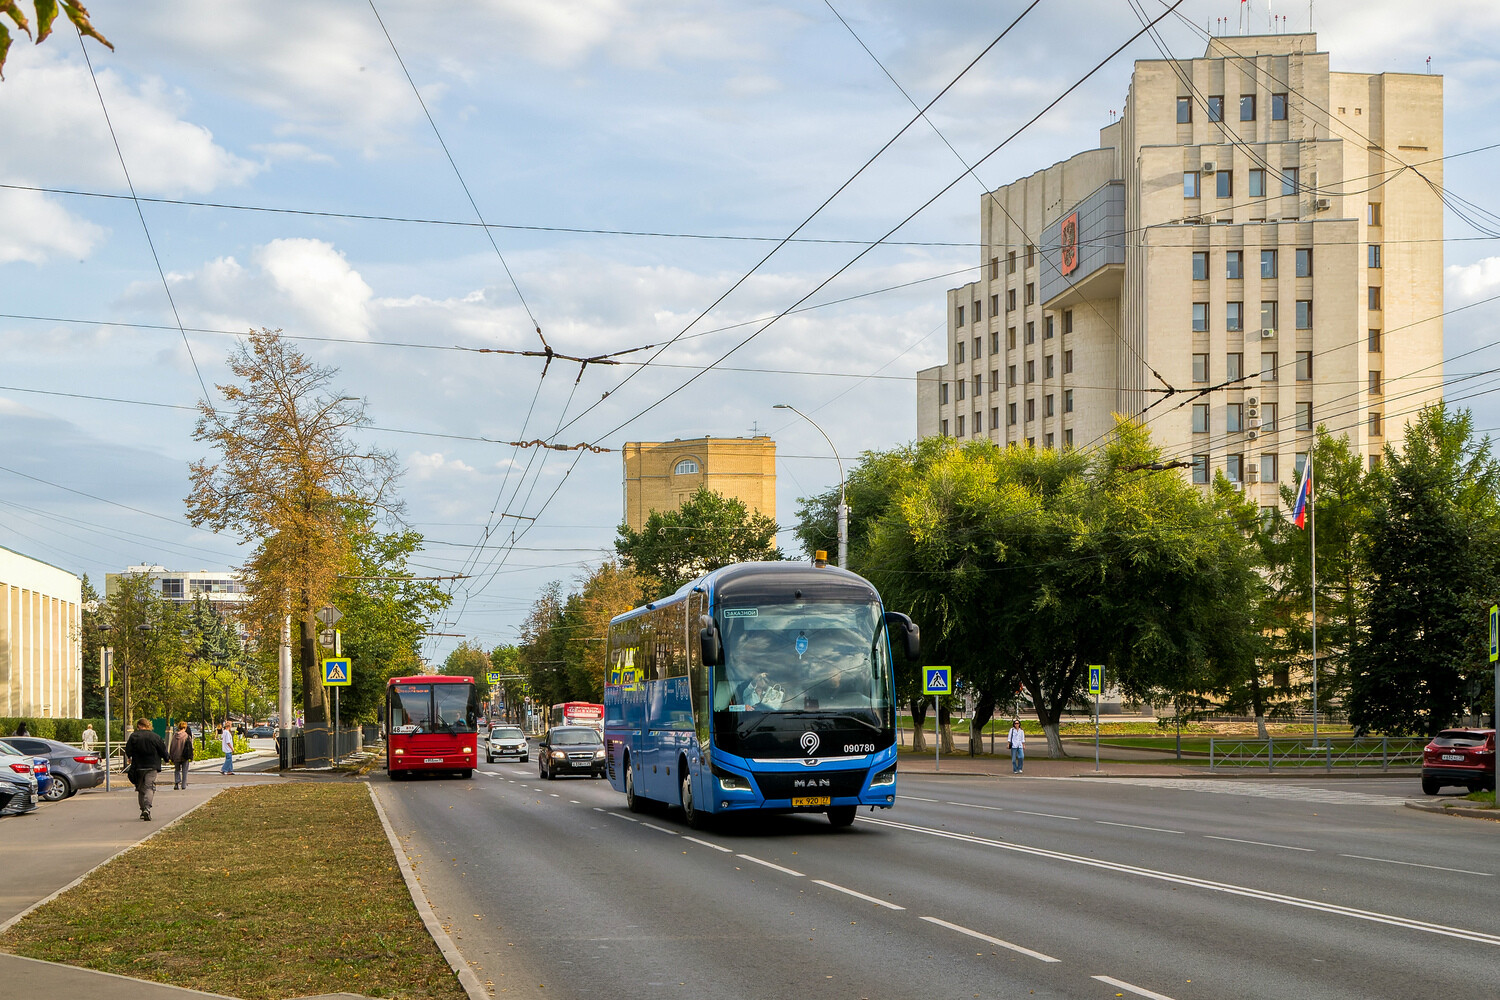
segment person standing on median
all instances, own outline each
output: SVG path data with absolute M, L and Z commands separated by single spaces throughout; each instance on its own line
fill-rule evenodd
M 167 747 L 161 738 L 152 730 L 150 720 L 143 718 L 137 721 L 135 730 L 127 740 L 124 749 L 127 776 L 137 790 L 141 819 L 149 822 L 158 772 L 162 769 L 162 761 L 167 755 Z
M 224 764 L 221 770 L 221 774 L 233 774 L 234 731 L 230 721 L 226 720 L 223 724 L 220 735 L 222 748 L 224 756 Z
M 1025 735 L 1018 720 L 1014 720 L 1008 735 L 1008 743 L 1011 753 L 1013 773 L 1022 773 L 1024 762 L 1024 749 Z
M 174 765 L 174 790 L 186 789 L 187 780 L 190 763 L 194 758 L 194 749 L 192 735 L 186 721 L 178 721 L 169 745 L 168 758 Z
M 88 724 L 82 734 L 82 747 L 85 752 L 91 752 L 98 739 L 97 734 L 90 723 Z

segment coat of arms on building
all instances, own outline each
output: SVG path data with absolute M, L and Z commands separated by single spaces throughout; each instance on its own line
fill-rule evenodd
M 1065 276 L 1076 270 L 1079 264 L 1078 241 L 1078 218 L 1076 210 L 1062 221 L 1060 233 L 1061 263 L 1061 273 Z

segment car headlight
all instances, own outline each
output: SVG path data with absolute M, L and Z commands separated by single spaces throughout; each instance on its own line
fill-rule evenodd
M 606 756 L 606 752 L 602 748 L 595 751 L 595 759 L 604 759 Z
M 553 751 L 551 755 L 553 759 L 561 760 L 566 759 L 566 754 L 562 751 Z

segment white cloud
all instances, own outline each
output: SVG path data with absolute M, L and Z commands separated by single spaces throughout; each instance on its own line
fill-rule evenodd
M 446 457 L 442 452 L 425 453 L 418 451 L 409 456 L 408 462 L 415 479 L 421 481 L 432 479 L 444 473 L 471 474 L 475 473 L 475 468 L 456 457 Z
M 256 251 L 256 260 L 284 301 L 310 320 L 320 329 L 348 336 L 366 336 L 369 328 L 368 305 L 373 293 L 360 274 L 351 267 L 345 257 L 330 244 L 319 240 L 297 238 L 275 240 Z
M 0 218 L 5 222 L 0 228 L 0 264 L 22 261 L 38 265 L 54 257 L 85 258 L 105 235 L 105 230 L 99 226 L 73 216 L 48 197 L 36 192 L 0 189 Z
M 1449 309 L 1500 293 L 1500 257 L 1487 257 L 1467 265 L 1451 265 L 1445 269 L 1445 284 Z

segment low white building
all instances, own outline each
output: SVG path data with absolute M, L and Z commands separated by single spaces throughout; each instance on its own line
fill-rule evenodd
M 118 588 L 122 576 L 146 576 L 163 599 L 181 604 L 189 604 L 199 598 L 205 599 L 224 617 L 236 617 L 249 598 L 239 571 L 225 570 L 171 571 L 160 565 L 128 566 L 124 574 L 106 574 L 105 597 L 112 596 Z
M 81 579 L 74 574 L 0 546 L 0 715 L 11 717 L 54 718 L 79 718 L 82 713 L 81 639 Z

